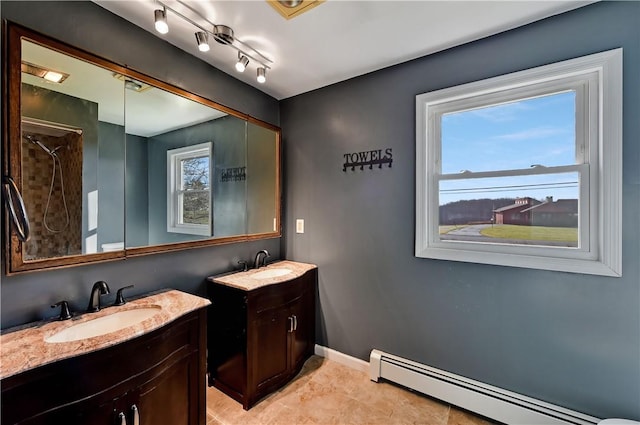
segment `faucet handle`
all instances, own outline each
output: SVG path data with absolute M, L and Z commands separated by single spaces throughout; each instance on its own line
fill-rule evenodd
M 248 265 L 247 261 L 241 260 L 240 260 L 236 263 L 242 267 L 242 271 L 248 271 Z
M 135 286 L 133 285 L 128 285 L 117 290 L 116 299 L 113 305 L 116 306 L 120 306 L 125 304 L 126 302 L 123 295 L 123 290 L 132 288 Z
M 53 305 L 51 305 L 51 308 L 55 308 L 59 306 L 61 307 L 60 315 L 58 319 L 59 320 L 66 320 L 71 319 L 72 316 L 69 309 L 68 302 L 65 300 L 63 300 Z

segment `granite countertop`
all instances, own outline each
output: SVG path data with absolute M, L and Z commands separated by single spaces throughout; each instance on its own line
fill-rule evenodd
M 127 302 L 126 305 L 106 307 L 95 313 L 85 313 L 64 321 L 50 320 L 31 323 L 3 330 L 0 336 L 0 380 L 31 369 L 60 360 L 88 353 L 121 343 L 159 328 L 190 312 L 205 307 L 211 303 L 207 299 L 175 290 L 160 290 Z M 159 313 L 137 324 L 115 332 L 71 342 L 49 343 L 43 340 L 72 325 L 85 322 L 120 311 L 130 310 L 144 307 L 159 307 Z
M 208 277 L 209 281 L 247 291 L 254 290 L 266 286 L 286 282 L 301 276 L 309 270 L 317 268 L 314 264 L 303 263 L 286 260 L 272 263 L 264 267 L 257 269 L 252 269 L 245 272 L 238 272 L 216 276 Z M 259 279 L 252 277 L 259 273 L 276 269 L 288 269 L 290 272 L 280 276 Z

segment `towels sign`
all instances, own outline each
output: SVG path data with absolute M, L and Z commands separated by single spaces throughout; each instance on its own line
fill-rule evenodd
M 366 165 L 371 170 L 375 164 L 380 168 L 386 163 L 390 169 L 393 161 L 392 156 L 392 148 L 383 149 L 381 149 L 359 152 L 343 154 L 344 159 L 343 170 L 344 173 L 350 167 L 353 172 L 358 166 L 362 171 Z

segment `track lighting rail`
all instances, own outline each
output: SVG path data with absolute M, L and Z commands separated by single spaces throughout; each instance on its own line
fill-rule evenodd
M 225 44 L 235 49 L 238 53 L 239 59 L 243 56 L 259 64 L 261 67 L 258 68 L 258 81 L 262 83 L 266 80 L 264 77 L 266 69 L 272 69 L 268 64 L 273 64 L 273 62 L 251 46 L 234 37 L 230 43 L 226 43 L 222 41 L 217 40 L 216 27 L 220 28 L 223 27 L 229 30 L 233 33 L 231 29 L 225 26 L 216 24 L 210 21 L 203 16 L 196 10 L 185 2 L 180 0 L 176 0 L 177 3 L 186 8 L 200 19 L 210 25 L 211 29 L 208 29 L 203 26 L 174 8 L 159 0 L 156 2 L 163 7 L 165 11 L 169 11 L 183 20 L 210 36 L 221 44 Z M 240 45 L 240 47 L 234 44 Z

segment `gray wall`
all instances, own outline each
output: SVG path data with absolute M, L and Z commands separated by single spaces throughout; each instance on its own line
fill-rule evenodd
M 491 37 L 281 101 L 281 112 L 285 151 L 286 211 L 286 258 L 315 263 L 320 267 L 318 343 L 365 360 L 373 347 L 458 374 L 597 416 L 640 418 L 640 140 L 640 2 L 603 2 Z M 618 47 L 624 47 L 623 278 L 614 278 L 414 258 L 415 188 L 415 96 L 422 93 Z M 343 154 L 389 147 L 393 149 L 393 168 L 342 172 Z M 296 218 L 305 218 L 305 234 L 295 234 Z
M 277 100 L 231 77 L 88 1 L 57 2 L 15 2 L 2 0 L 2 18 L 19 23 L 53 37 L 187 90 L 275 125 L 279 125 L 279 113 Z M 137 294 L 160 288 L 171 287 L 194 293 L 204 294 L 204 280 L 207 276 L 227 271 L 235 267 L 238 259 L 251 259 L 257 250 L 265 248 L 276 258 L 280 257 L 280 239 L 228 245 L 155 255 L 95 265 L 88 265 L 54 271 L 29 273 L 10 277 L 2 276 L 1 293 L 1 325 L 3 329 L 14 325 L 53 316 L 54 312 L 48 305 L 60 299 L 69 299 L 73 310 L 85 309 L 91 286 L 96 280 L 106 280 L 113 290 L 130 283 L 137 285 L 132 293 Z M 115 295 L 113 291 L 105 302 L 113 301 Z
M 97 165 L 98 215 L 97 244 L 98 252 L 102 251 L 102 243 L 124 242 L 125 234 L 125 217 L 122 213 L 125 206 L 125 198 L 123 190 L 125 186 L 125 169 L 124 165 L 125 155 L 125 135 L 123 126 L 104 122 L 98 122 L 98 158 Z
M 149 242 L 148 203 L 148 139 L 144 137 L 126 134 L 126 177 L 125 182 L 126 186 L 125 190 L 126 204 L 125 220 L 126 226 L 126 243 L 127 247 L 147 246 Z

